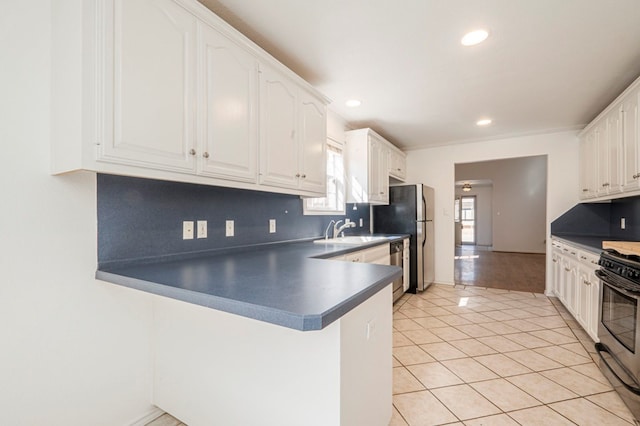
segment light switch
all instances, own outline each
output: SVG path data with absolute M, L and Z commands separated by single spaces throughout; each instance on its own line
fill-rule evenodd
M 276 233 L 276 220 L 274 219 L 270 219 L 269 222 L 269 233 Z
M 233 237 L 234 235 L 234 221 L 232 220 L 226 220 L 226 222 L 225 233 L 226 237 Z
M 621 218 L 620 227 L 621 229 L 625 229 L 626 227 L 626 220 L 625 218 Z
M 200 239 L 207 238 L 207 221 L 205 220 L 198 220 L 197 223 L 197 238 Z

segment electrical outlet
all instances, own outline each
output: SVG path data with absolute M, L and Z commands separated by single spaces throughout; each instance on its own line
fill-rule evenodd
M 234 235 L 234 221 L 232 220 L 226 220 L 226 224 L 225 233 L 226 237 L 233 237 Z
M 376 332 L 376 321 L 377 320 L 373 319 L 367 323 L 366 328 L 366 340 L 369 340 L 375 336 Z
M 363 227 L 363 218 L 360 218 L 359 221 L 359 227 Z
M 626 227 L 626 220 L 625 218 L 621 218 L 620 227 L 621 229 L 625 229 Z
M 192 221 L 183 221 L 183 240 L 189 239 L 193 239 L 194 237 L 194 222 Z
M 274 219 L 269 219 L 269 233 L 276 233 L 276 220 Z
M 349 218 L 345 218 L 345 224 L 349 224 L 351 221 Z
M 200 239 L 207 238 L 207 221 L 205 220 L 198 220 L 197 223 L 197 238 Z

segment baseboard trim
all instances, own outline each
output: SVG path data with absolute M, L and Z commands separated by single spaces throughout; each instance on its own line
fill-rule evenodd
M 130 424 L 130 426 L 144 426 L 165 413 L 164 411 L 154 405 L 151 410 L 146 414 L 142 416 L 137 420 Z

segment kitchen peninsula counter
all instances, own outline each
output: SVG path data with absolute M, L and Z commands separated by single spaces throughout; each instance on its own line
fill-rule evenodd
M 166 297 L 153 297 L 152 345 L 153 379 L 152 403 L 188 425 L 224 424 L 335 425 L 361 424 L 387 426 L 391 417 L 392 395 L 392 291 L 390 283 L 402 273 L 398 267 L 333 260 L 329 258 L 403 239 L 405 235 L 357 245 L 329 244 L 304 241 L 248 247 L 152 261 L 101 265 L 95 275 L 100 279 Z
M 104 281 L 262 321 L 302 331 L 319 330 L 327 326 L 389 284 L 403 273 L 399 267 L 325 260 L 332 257 L 403 239 L 407 235 L 400 235 L 356 245 L 315 243 L 311 240 L 216 250 L 196 254 L 140 261 L 111 262 L 98 268 L 96 278 Z

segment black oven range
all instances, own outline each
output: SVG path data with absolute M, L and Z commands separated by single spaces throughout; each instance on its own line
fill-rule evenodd
M 612 249 L 607 249 L 601 253 L 599 264 L 601 268 L 595 272 L 601 281 L 600 312 L 598 330 L 598 337 L 600 342 L 595 345 L 596 350 L 600 358 L 599 367 L 632 412 L 637 422 L 640 422 L 640 330 L 638 310 L 638 302 L 640 298 L 640 256 L 634 255 L 623 255 Z

